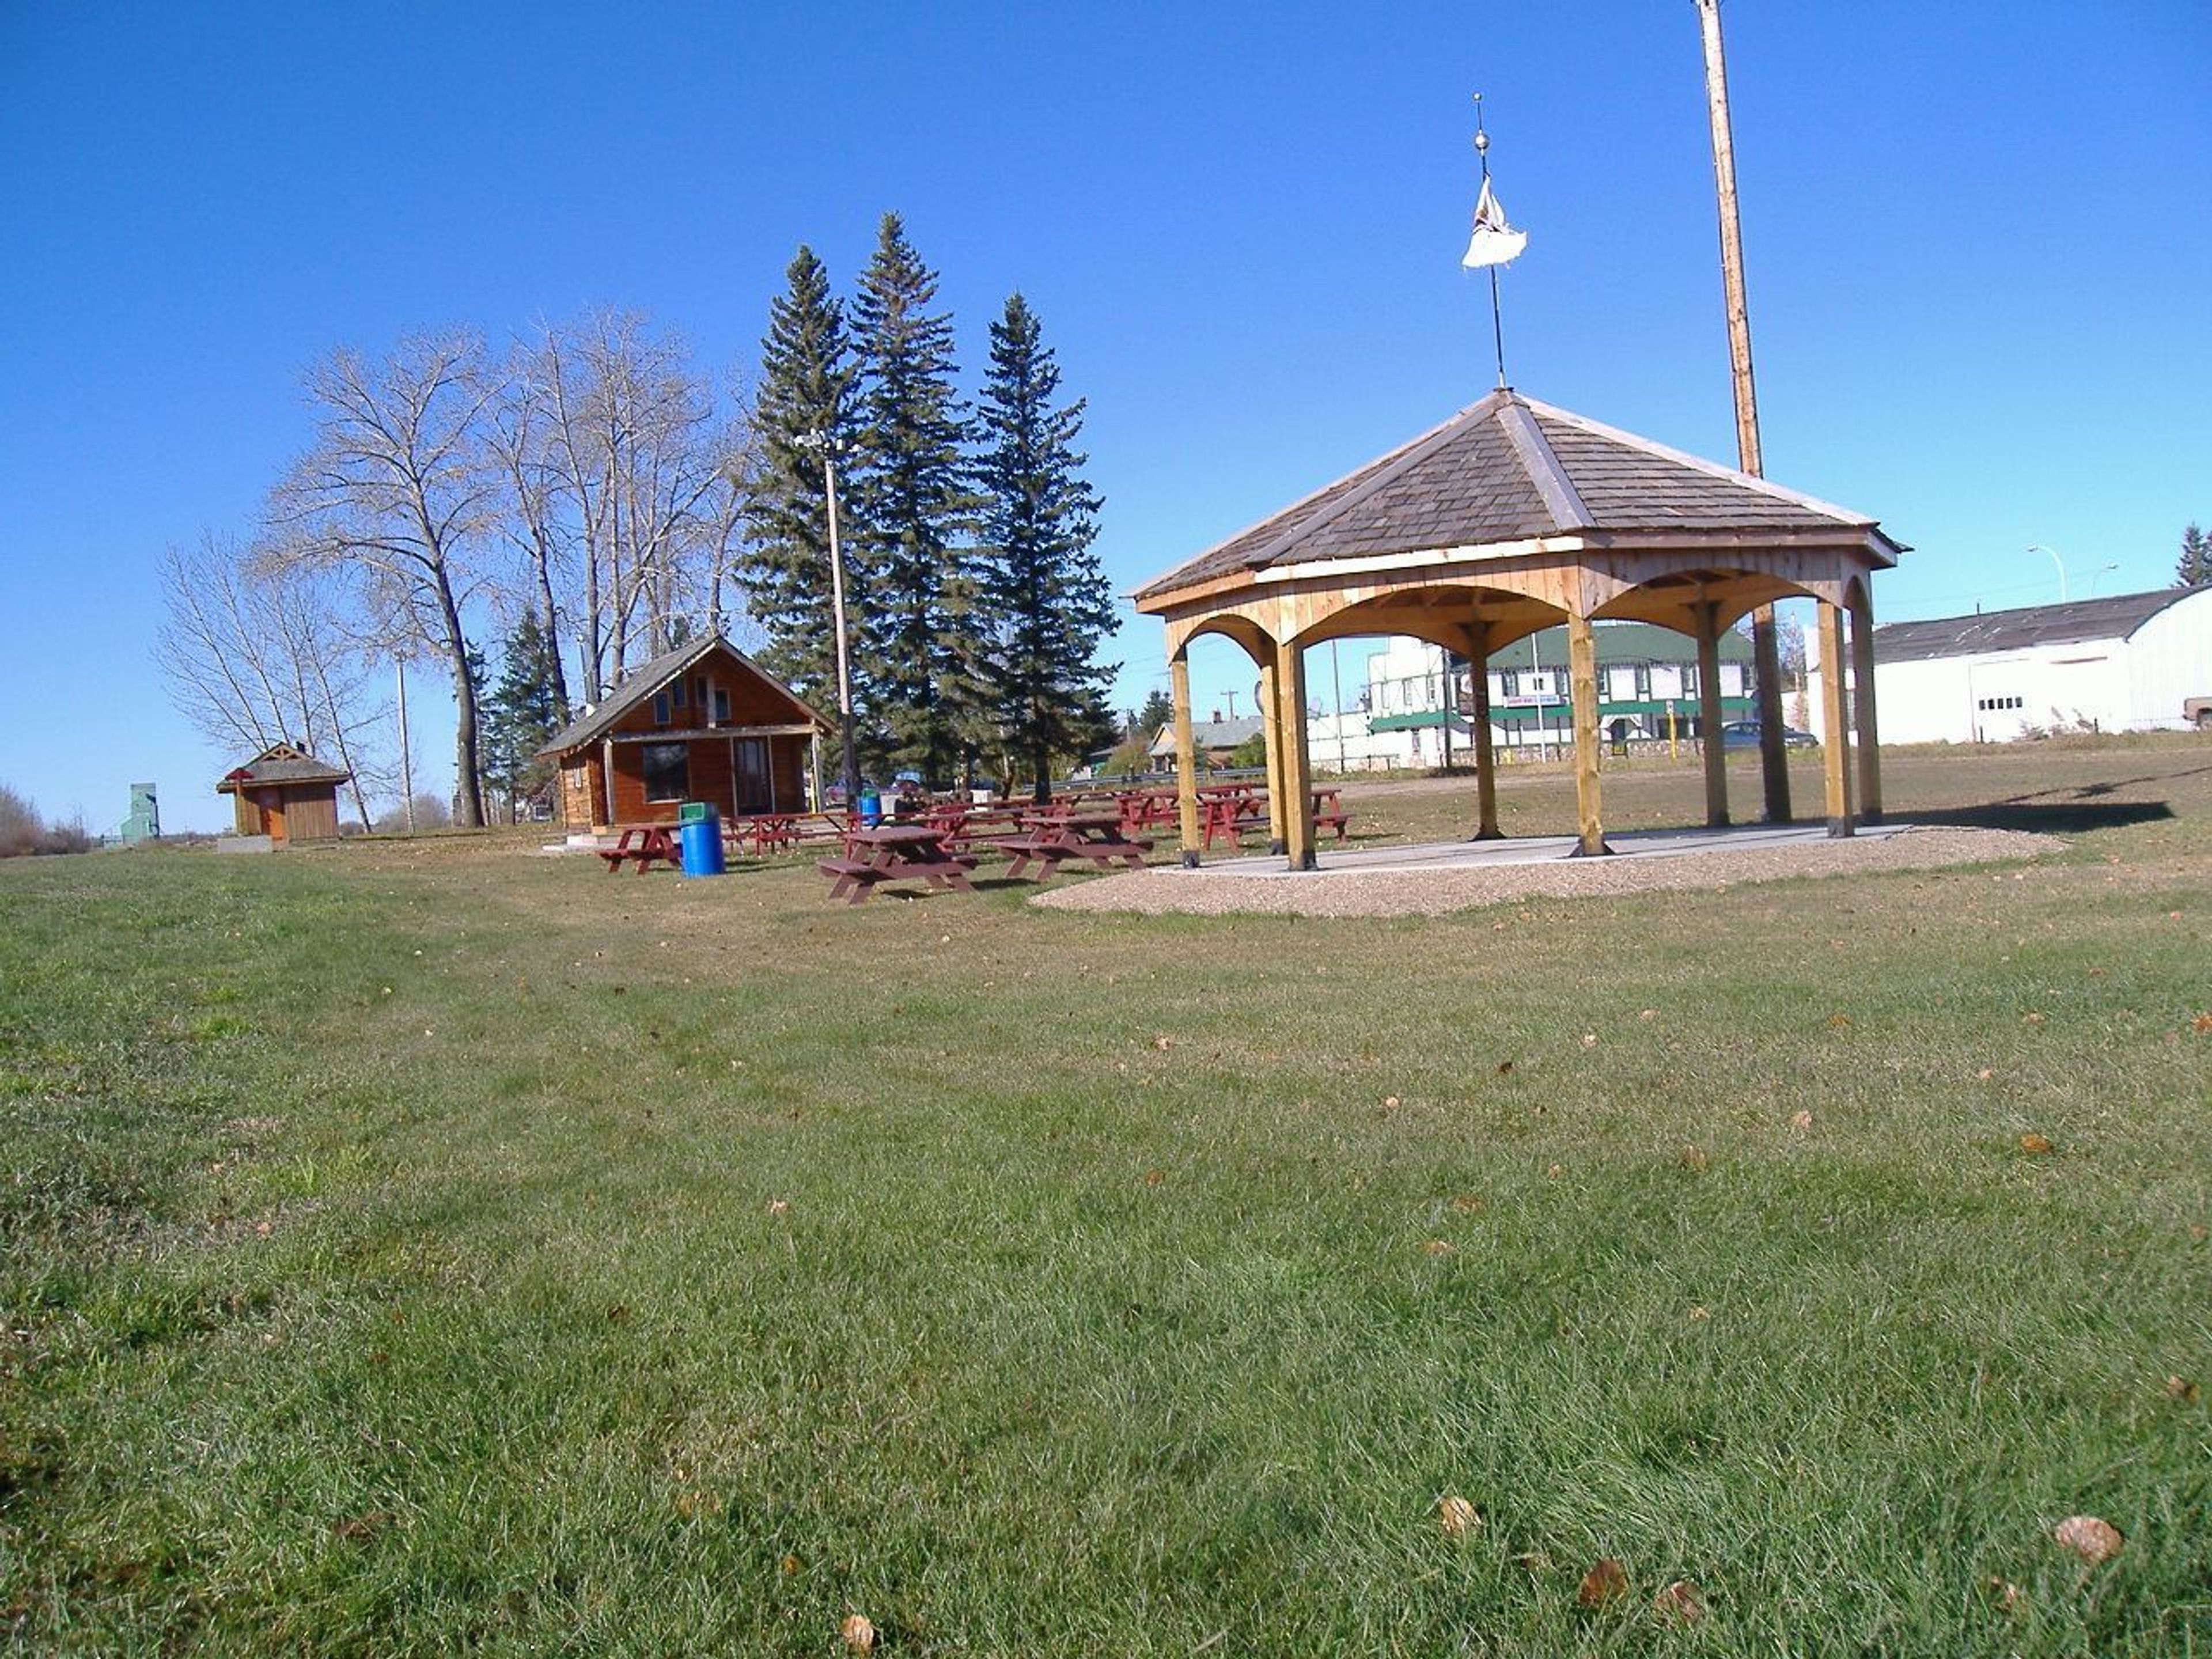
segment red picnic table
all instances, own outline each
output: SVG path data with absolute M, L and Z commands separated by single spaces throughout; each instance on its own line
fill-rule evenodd
M 677 842 L 678 824 L 671 823 L 623 826 L 614 848 L 597 849 L 611 874 L 617 872 L 626 860 L 635 861 L 637 874 L 643 874 L 657 860 L 680 870 L 681 861 Z
M 1024 836 L 998 843 L 1010 859 L 1007 875 L 1022 878 L 1034 862 L 1039 883 L 1049 880 L 1069 859 L 1081 859 L 1103 870 L 1116 863 L 1139 868 L 1152 842 L 1127 836 L 1121 812 L 1061 812 L 1041 811 L 1024 816 Z
M 817 861 L 818 871 L 834 878 L 830 896 L 857 904 L 864 901 L 877 885 L 887 881 L 921 878 L 936 888 L 973 891 L 967 876 L 975 861 L 973 856 L 948 850 L 942 830 L 925 825 L 883 825 L 850 830 L 845 836 L 845 853 L 839 858 Z

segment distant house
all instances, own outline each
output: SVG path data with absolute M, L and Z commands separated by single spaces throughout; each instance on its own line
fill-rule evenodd
M 814 738 L 834 729 L 804 701 L 718 635 L 709 635 L 665 653 L 629 672 L 608 696 L 552 738 L 537 757 L 558 763 L 560 814 L 571 830 L 672 819 L 682 801 L 709 801 L 727 815 L 805 810 Z
M 223 775 L 216 787 L 234 798 L 235 833 L 243 836 L 267 836 L 272 843 L 335 837 L 339 834 L 336 791 L 350 779 L 350 773 L 321 762 L 293 744 L 279 742 Z
M 1262 722 L 1259 716 L 1193 722 L 1194 749 L 1202 766 L 1217 767 L 1227 765 L 1235 751 L 1261 732 Z M 1174 728 L 1170 724 L 1159 729 L 1148 751 L 1158 769 L 1174 770 L 1176 750 Z
M 2124 731 L 2179 728 L 2193 722 L 2195 700 L 2212 697 L 2212 584 L 1936 619 L 1893 622 L 1877 627 L 1872 636 L 1883 743 L 1996 742 L 2065 730 Z M 1816 727 L 1820 724 L 1822 700 L 1811 698 Z M 1826 665 L 1809 664 L 1815 688 Z

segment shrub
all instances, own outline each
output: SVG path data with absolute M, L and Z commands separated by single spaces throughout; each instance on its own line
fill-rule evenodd
M 41 821 L 33 803 L 18 791 L 0 783 L 0 857 L 88 852 L 94 842 L 80 822 L 46 823 Z

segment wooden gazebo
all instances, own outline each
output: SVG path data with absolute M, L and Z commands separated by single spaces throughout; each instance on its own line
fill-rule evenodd
M 1581 854 L 1607 852 L 1600 803 L 1598 703 L 1592 624 L 1613 617 L 1659 623 L 1698 641 L 1701 729 L 1719 730 L 1719 636 L 1755 607 L 1792 595 L 1818 601 L 1822 661 L 1844 661 L 1846 612 L 1856 685 L 1848 720 L 1841 675 L 1823 676 L 1826 814 L 1831 835 L 1849 836 L 1856 814 L 1879 817 L 1881 797 L 1871 652 L 1870 578 L 1905 551 L 1871 519 L 1500 389 L 1426 433 L 1140 587 L 1135 605 L 1165 623 L 1177 738 L 1183 861 L 1198 862 L 1187 651 L 1193 638 L 1215 632 L 1243 647 L 1259 667 L 1267 732 L 1273 834 L 1295 870 L 1315 867 L 1304 651 L 1331 638 L 1404 634 L 1461 653 L 1473 663 L 1479 837 L 1498 836 L 1486 662 L 1492 652 L 1563 619 L 1566 627 Z M 1704 758 L 1707 822 L 1729 821 L 1723 746 L 1707 741 Z M 1860 747 L 1853 769 L 1849 732 L 1855 726 Z

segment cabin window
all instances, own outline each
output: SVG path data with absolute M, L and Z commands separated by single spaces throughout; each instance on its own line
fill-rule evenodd
M 672 684 L 672 702 L 673 707 L 679 709 L 684 708 L 686 699 L 685 683 L 679 678 Z
M 665 725 L 671 721 L 671 706 L 667 693 L 656 693 L 652 701 L 653 717 L 656 724 Z
M 641 746 L 641 766 L 646 799 L 652 803 L 685 799 L 688 794 L 688 744 L 648 744 Z
M 731 698 L 728 688 L 715 686 L 712 692 L 713 719 L 717 723 L 727 723 L 731 718 Z

